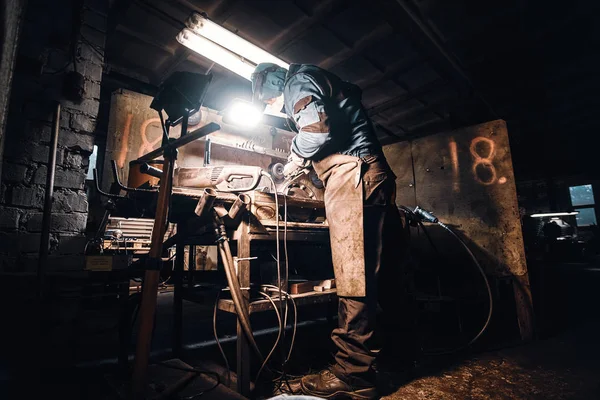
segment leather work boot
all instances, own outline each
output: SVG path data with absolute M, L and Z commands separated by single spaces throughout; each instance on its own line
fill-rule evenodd
M 326 399 L 341 399 L 364 400 L 371 400 L 379 398 L 375 385 L 366 383 L 351 385 L 338 377 L 328 368 L 316 374 L 308 375 L 302 378 L 301 383 L 302 393 Z

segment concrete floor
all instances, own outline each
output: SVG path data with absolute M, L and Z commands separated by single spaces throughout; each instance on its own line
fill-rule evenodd
M 600 314 L 595 312 L 599 304 L 596 287 L 600 282 L 600 268 L 566 279 L 565 273 L 556 274 L 555 284 L 545 284 L 547 294 L 538 294 L 538 298 L 552 298 L 552 302 L 546 301 L 546 311 L 537 315 L 545 315 L 546 326 L 556 325 L 557 329 L 545 329 L 544 338 L 525 345 L 457 356 L 451 358 L 433 357 L 423 359 L 417 370 L 417 377 L 409 383 L 400 380 L 399 376 L 390 373 L 391 388 L 383 398 L 401 400 L 505 399 L 518 400 L 541 399 L 600 399 L 600 341 Z M 61 352 L 62 356 L 52 359 L 54 368 L 43 371 L 38 385 L 31 385 L 31 375 L 18 385 L 19 398 L 41 398 L 28 395 L 28 391 L 36 389 L 43 395 L 53 394 L 65 399 L 114 399 L 107 387 L 104 375 L 115 371 L 113 366 L 72 368 L 67 365 L 68 352 Z M 334 349 L 328 337 L 332 325 L 322 319 L 318 324 L 299 328 L 296 345 L 289 368 L 292 374 L 305 374 L 327 366 Z M 184 326 L 184 340 L 188 345 L 211 338 L 211 311 L 193 304 L 186 303 Z M 78 362 L 104 357 L 110 358 L 116 355 L 116 334 L 112 331 L 76 342 L 74 353 Z M 170 358 L 170 314 L 172 298 L 170 294 L 160 296 L 155 339 L 153 345 L 157 360 Z M 221 364 L 221 360 L 214 346 L 201 345 L 186 351 L 183 360 L 192 366 L 208 360 Z M 219 335 L 233 335 L 234 320 L 232 316 L 219 315 Z M 274 318 L 265 315 L 264 320 L 256 319 L 256 328 L 274 326 Z M 235 343 L 230 339 L 224 346 L 231 362 L 235 359 Z M 269 348 L 274 339 L 273 334 L 259 337 L 260 348 Z M 0 385 L 0 398 L 17 398 L 1 396 L 8 387 Z M 28 362 L 29 369 L 36 365 Z
M 383 399 L 389 400 L 419 400 L 432 399 L 457 400 L 470 399 L 474 400 L 501 399 L 521 400 L 536 399 L 600 399 L 600 346 L 597 340 L 600 334 L 600 325 L 596 322 L 587 324 L 559 337 L 508 349 L 474 355 L 446 366 L 442 364 L 436 366 L 434 360 L 430 366 L 439 371 L 428 373 L 405 385 Z

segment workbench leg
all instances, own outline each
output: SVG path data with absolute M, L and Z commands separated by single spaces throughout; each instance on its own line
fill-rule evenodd
M 176 248 L 175 263 L 173 273 L 174 286 L 173 305 L 173 337 L 172 348 L 173 356 L 180 359 L 182 352 L 183 318 L 182 282 L 184 262 L 184 245 L 177 243 Z
M 237 392 L 248 398 L 250 394 L 250 347 L 248 341 L 245 336 L 240 323 L 238 319 L 237 326 Z M 250 256 L 250 245 L 247 222 L 245 219 L 240 226 L 241 236 L 237 243 L 237 258 L 246 260 L 238 261 L 238 277 L 241 288 L 248 288 L 250 285 L 250 263 L 248 259 Z M 244 304 L 249 309 L 249 290 L 241 290 L 245 299 Z
M 189 248 L 188 269 L 188 287 L 193 288 L 194 282 L 194 278 L 196 267 L 196 249 L 197 249 L 196 245 L 190 245 Z
M 237 392 L 246 397 L 250 397 L 250 347 L 240 323 L 238 320 L 237 325 Z

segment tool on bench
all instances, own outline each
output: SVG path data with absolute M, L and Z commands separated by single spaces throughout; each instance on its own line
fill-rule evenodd
M 180 187 L 209 188 L 215 188 L 220 191 L 225 192 L 241 192 L 254 190 L 258 186 L 261 177 L 264 173 L 262 167 L 252 166 L 242 166 L 233 165 L 229 166 L 186 167 L 177 168 L 175 171 L 174 185 Z M 240 180 L 242 179 L 251 179 L 250 183 L 241 187 L 234 187 L 230 184 L 235 180 Z
M 289 185 L 295 181 L 299 178 L 304 175 L 309 175 L 309 174 L 311 170 L 310 168 L 303 168 L 295 171 L 281 182 L 278 186 L 278 191 L 283 192 L 285 193 L 285 189 L 287 189 Z

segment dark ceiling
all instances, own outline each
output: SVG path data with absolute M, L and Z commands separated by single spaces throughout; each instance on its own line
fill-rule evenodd
M 288 62 L 315 64 L 328 69 L 345 79 L 358 84 L 363 90 L 363 103 L 379 128 L 380 139 L 385 142 L 397 141 L 498 118 L 508 121 L 516 172 L 524 177 L 531 175 L 569 173 L 596 174 L 595 147 L 581 142 L 599 132 L 598 108 L 600 29 L 599 1 L 550 2 L 538 0 L 350 0 L 257 0 L 251 1 L 221 0 L 112 0 L 106 49 L 107 74 L 121 74 L 155 86 L 175 70 L 205 72 L 213 63 L 180 45 L 174 38 L 192 11 L 204 12 L 213 20 Z M 233 97 L 250 97 L 250 83 L 218 66 L 213 66 L 215 79 L 205 103 L 220 110 Z

